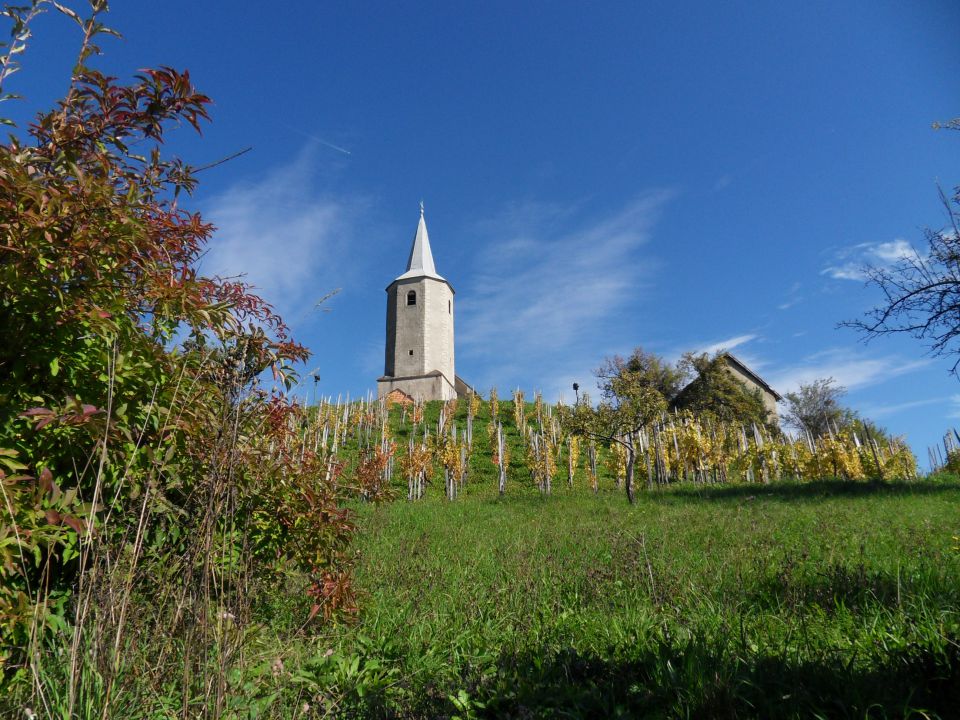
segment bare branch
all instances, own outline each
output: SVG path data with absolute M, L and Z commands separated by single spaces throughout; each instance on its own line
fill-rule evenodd
M 858 330 L 866 341 L 885 335 L 903 334 L 925 342 L 933 356 L 956 357 L 950 371 L 957 376 L 960 365 L 960 259 L 960 192 L 951 199 L 940 189 L 940 198 L 946 208 L 950 220 L 947 230 L 927 230 L 928 252 L 924 255 L 917 253 L 901 258 L 888 267 L 864 268 L 868 284 L 881 290 L 883 302 L 859 319 L 844 321 L 840 325 Z

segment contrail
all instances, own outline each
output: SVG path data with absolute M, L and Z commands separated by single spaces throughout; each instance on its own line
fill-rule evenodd
M 302 131 L 288 125 L 284 124 L 288 129 L 325 146 L 347 155 L 352 155 L 351 151 L 333 144 L 313 135 Z
M 311 135 L 304 133 L 307 137 L 328 147 L 335 150 L 348 155 L 352 155 L 351 151 L 338 146 Z

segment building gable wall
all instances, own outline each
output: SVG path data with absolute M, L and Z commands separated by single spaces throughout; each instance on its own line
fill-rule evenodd
M 726 368 L 749 392 L 759 391 L 765 407 L 772 420 L 776 422 L 778 417 L 777 400 L 775 396 L 766 388 L 759 384 L 751 377 L 742 371 L 735 365 L 728 362 L 724 364 Z

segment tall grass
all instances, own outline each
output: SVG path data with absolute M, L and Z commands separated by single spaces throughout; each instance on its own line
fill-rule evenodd
M 41 575 L 51 586 L 35 590 L 26 644 L 13 648 L 0 703 L 2 714 L 58 718 L 246 717 L 273 703 L 273 695 L 246 687 L 254 679 L 272 675 L 281 639 L 301 632 L 318 610 L 334 610 L 350 602 L 348 561 L 339 553 L 353 527 L 339 506 L 338 478 L 325 475 L 323 458 L 307 448 L 300 432 L 304 410 L 277 399 L 269 402 L 240 378 L 228 374 L 225 386 L 188 382 L 174 390 L 170 407 L 150 407 L 145 424 L 155 432 L 117 436 L 111 402 L 102 410 L 103 432 L 86 466 L 90 476 L 73 478 L 79 492 L 92 487 L 87 527 L 69 564 L 49 550 Z M 185 425 L 191 429 L 171 445 L 168 436 Z M 53 584 L 58 576 L 74 579 L 69 589 Z M 283 615 L 273 612 L 278 600 L 283 599 Z
M 376 403 L 308 409 L 241 402 L 240 388 L 226 389 L 213 430 L 197 440 L 188 493 L 171 502 L 157 483 L 145 482 L 134 512 L 106 516 L 85 546 L 69 623 L 32 645 L 30 671 L 3 701 L 11 714 L 28 708 L 46 717 L 170 717 L 698 716 L 775 717 L 898 715 L 920 710 L 946 718 L 957 691 L 960 554 L 955 550 L 957 482 L 677 483 L 642 492 L 633 508 L 622 499 L 610 450 L 600 447 L 596 489 L 583 460 L 566 483 L 568 462 L 558 463 L 562 481 L 547 495 L 530 469 L 525 439 L 500 407 L 508 465 L 503 496 L 487 406 L 474 406 L 470 454 L 452 453 L 447 469 L 467 460 L 453 502 L 437 465 L 428 473 L 425 498 L 410 503 L 403 461 L 391 477 L 388 447 L 405 448 L 442 417 L 440 404 L 426 404 L 420 426 L 399 406 L 386 417 Z M 348 494 L 361 532 L 347 554 L 356 560 L 359 621 L 310 622 L 310 605 L 329 585 L 287 558 L 302 557 L 328 525 L 277 537 L 310 516 L 310 507 L 294 504 L 331 481 L 336 503 Z M 208 403 L 186 395 L 165 418 Z M 175 459 L 160 462 L 167 493 Z M 448 423 L 463 423 L 470 407 L 464 402 Z M 263 549 L 282 555 L 265 563 Z
M 452 505 L 437 500 L 365 508 L 357 543 L 362 559 L 357 579 L 365 598 L 361 623 L 330 638 L 340 649 L 372 656 L 395 672 L 396 684 L 377 701 L 403 717 L 465 713 L 509 717 L 693 716 L 710 717 L 826 717 L 951 716 L 960 704 L 960 557 L 954 545 L 960 485 L 879 483 L 854 485 L 834 483 L 706 489 L 688 486 L 645 495 L 631 508 L 610 491 L 595 497 L 589 490 L 502 499 L 489 495 Z

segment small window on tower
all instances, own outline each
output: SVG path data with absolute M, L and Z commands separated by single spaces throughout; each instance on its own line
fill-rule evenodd
M 452 314 L 452 301 L 448 300 L 448 313 L 451 314 Z
M 413 356 L 414 352 L 412 349 L 410 350 L 409 351 L 409 355 L 412 356 Z
M 416 291 L 409 291 L 407 294 L 407 305 L 412 306 L 416 305 Z

